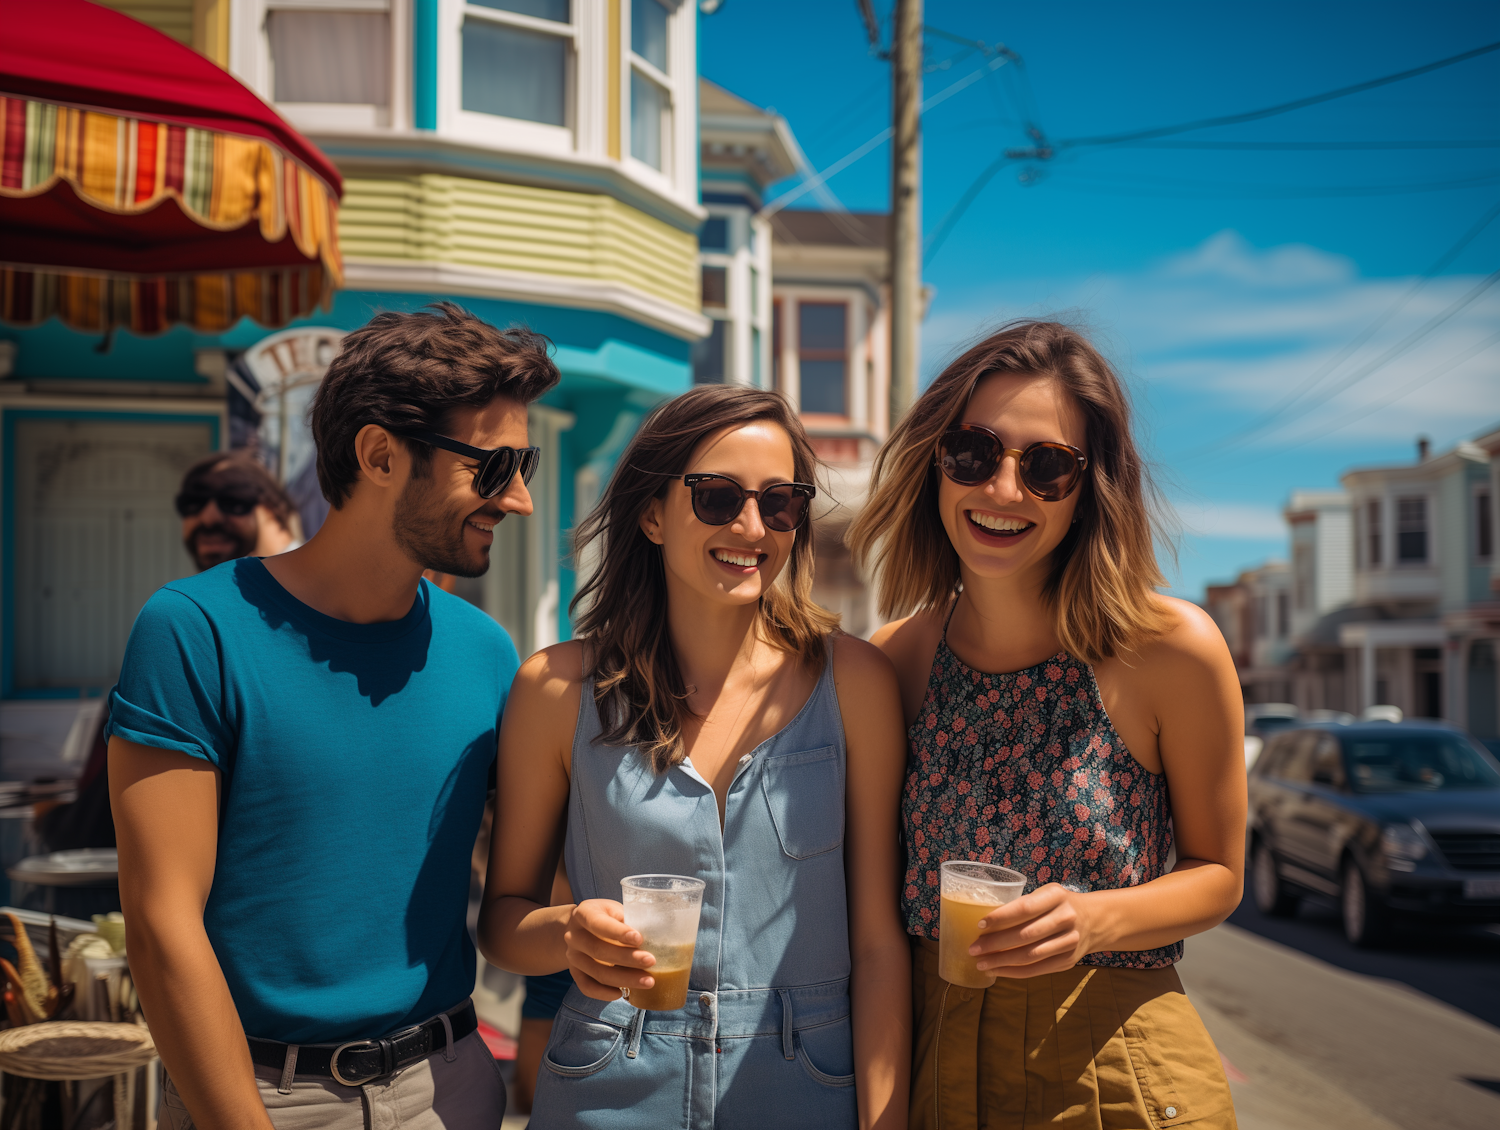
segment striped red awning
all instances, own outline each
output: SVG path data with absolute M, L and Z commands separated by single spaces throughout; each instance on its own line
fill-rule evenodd
M 55 316 L 75 329 L 101 331 L 117 326 L 154 334 L 181 322 L 206 333 L 226 329 L 245 315 L 272 328 L 316 310 L 342 280 L 337 237 L 338 174 L 323 156 L 227 73 L 171 39 L 119 14 L 79 0 L 52 0 L 40 5 L 0 0 L 0 23 L 8 28 L 0 49 L 0 320 L 31 325 Z M 103 34 L 115 60 L 130 57 L 134 81 L 157 101 L 124 87 L 115 98 L 131 111 L 113 109 L 99 88 L 75 92 L 93 103 L 13 93 L 17 87 L 57 92 L 61 84 L 35 61 L 67 24 L 69 67 L 76 62 L 80 21 L 95 35 L 82 37 L 86 48 Z M 193 89 L 205 105 L 182 105 L 183 91 L 173 89 L 175 101 L 139 78 L 154 71 L 168 85 L 186 68 L 198 79 Z

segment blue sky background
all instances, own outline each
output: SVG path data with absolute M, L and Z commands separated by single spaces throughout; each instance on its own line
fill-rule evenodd
M 1011 163 L 995 174 L 924 270 L 937 295 L 923 333 L 925 378 L 987 326 L 1010 317 L 1060 313 L 1083 322 L 1133 385 L 1144 439 L 1183 527 L 1174 592 L 1201 599 L 1203 584 L 1287 551 L 1280 510 L 1292 488 L 1333 488 L 1351 465 L 1411 461 L 1419 432 L 1443 449 L 1500 421 L 1500 284 L 1487 291 L 1399 357 L 1339 390 L 1385 352 L 1457 301 L 1500 264 L 1499 218 L 1434 278 L 1409 294 L 1436 260 L 1500 201 L 1500 51 L 1403 82 L 1253 123 L 1177 134 L 1170 142 L 1490 142 L 1479 147 L 1292 150 L 1138 147 L 1078 148 L 1046 164 Z M 927 0 L 926 24 L 963 38 L 1005 44 L 1024 60 L 976 81 L 924 115 L 924 217 L 929 234 L 1001 150 L 1024 145 L 1027 115 L 1055 142 L 1251 110 L 1403 70 L 1500 40 L 1500 5 L 1492 3 L 1016 4 Z M 871 55 L 854 0 L 731 0 L 700 24 L 700 73 L 786 116 L 815 169 L 827 167 L 889 124 L 888 65 Z M 828 182 L 850 210 L 888 207 L 889 147 L 884 145 Z M 979 51 L 930 33 L 926 98 L 984 66 Z M 1340 353 L 1406 295 L 1406 300 L 1359 349 Z M 1242 434 L 1299 391 L 1302 397 L 1257 432 Z M 875 0 L 887 41 L 892 0 Z

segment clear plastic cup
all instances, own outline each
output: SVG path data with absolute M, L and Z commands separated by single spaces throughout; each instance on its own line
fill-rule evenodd
M 642 1010 L 675 1010 L 685 1006 L 705 883 L 701 880 L 683 876 L 654 874 L 625 877 L 621 882 L 625 922 L 641 934 L 643 941 L 639 948 L 651 953 L 657 962 L 647 971 L 656 981 L 652 988 L 625 989 L 624 994 L 629 1003 Z
M 1025 888 L 1026 878 L 1021 873 L 995 865 L 951 859 L 942 863 L 940 870 L 939 976 L 951 984 L 963 987 L 986 988 L 994 983 L 996 975 L 978 970 L 977 959 L 967 952 L 980 936 L 979 922 L 991 911 L 1020 897 Z

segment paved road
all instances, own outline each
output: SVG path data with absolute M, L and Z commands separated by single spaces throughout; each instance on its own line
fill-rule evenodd
M 1188 990 L 1230 1066 L 1242 1130 L 1493 1130 L 1500 1125 L 1500 934 L 1476 928 L 1410 937 L 1390 952 L 1364 953 L 1344 944 L 1332 907 L 1306 905 L 1296 920 L 1279 921 L 1263 918 L 1247 902 L 1226 925 L 1190 941 L 1180 969 Z

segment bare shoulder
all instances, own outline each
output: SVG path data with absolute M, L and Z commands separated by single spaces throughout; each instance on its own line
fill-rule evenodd
M 853 680 L 863 684 L 872 681 L 893 686 L 895 676 L 891 662 L 887 655 L 875 644 L 844 633 L 837 633 L 829 638 L 834 654 L 834 672 L 836 681 Z
M 1174 702 L 1230 679 L 1238 687 L 1238 679 L 1227 647 L 1217 626 L 1209 615 L 1197 605 L 1177 598 L 1159 596 L 1155 599 L 1165 618 L 1164 630 L 1099 666 L 1112 682 L 1117 680 L 1121 691 L 1154 699 L 1153 690 L 1165 691 Z
M 524 694 L 529 697 L 554 698 L 566 695 L 570 691 L 576 692 L 583 682 L 584 644 L 580 641 L 568 641 L 544 648 L 531 655 L 521 665 L 515 677 L 512 695 Z
M 895 663 L 899 664 L 902 658 L 910 654 L 923 652 L 935 648 L 937 640 L 942 632 L 944 618 L 941 610 L 930 609 L 885 624 L 872 635 L 870 642 L 881 650 Z

